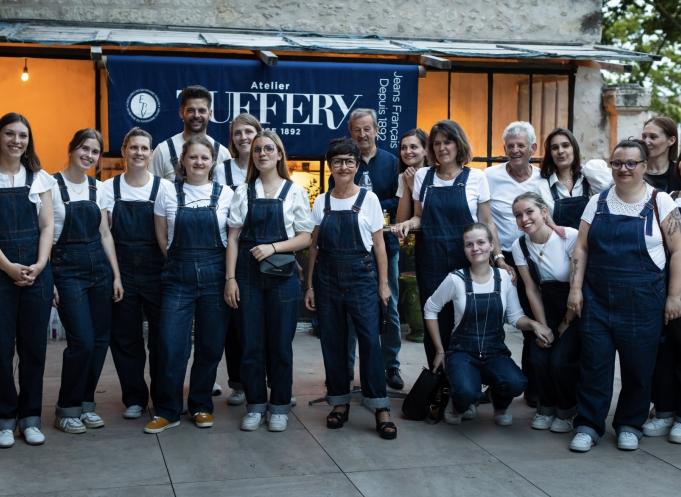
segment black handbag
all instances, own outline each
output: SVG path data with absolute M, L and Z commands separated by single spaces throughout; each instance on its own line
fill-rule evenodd
M 260 272 L 267 275 L 283 277 L 290 277 L 294 272 L 296 265 L 296 259 L 294 254 L 290 253 L 275 253 L 260 262 L 259 268 Z
M 437 395 L 441 384 L 443 375 L 440 373 L 435 373 L 424 367 L 411 390 L 403 401 L 402 410 L 404 417 L 411 420 L 423 420 L 431 416 L 431 407 L 434 399 Z

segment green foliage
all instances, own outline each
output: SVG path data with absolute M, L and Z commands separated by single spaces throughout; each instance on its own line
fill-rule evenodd
M 660 56 L 662 60 L 651 62 L 633 63 L 633 71 L 629 74 L 617 74 L 608 77 L 609 82 L 614 84 L 631 83 L 641 84 L 652 89 L 652 99 L 651 110 L 659 114 L 666 115 L 681 122 L 681 2 L 677 0 L 605 0 L 603 10 L 603 43 Z

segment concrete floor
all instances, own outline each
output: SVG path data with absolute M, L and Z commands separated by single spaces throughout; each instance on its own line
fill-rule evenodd
M 215 427 L 201 430 L 185 419 L 179 427 L 156 436 L 141 433 L 147 418 L 130 421 L 121 418 L 120 387 L 109 356 L 97 391 L 98 413 L 105 419 L 106 427 L 79 435 L 67 435 L 52 428 L 64 342 L 49 343 L 45 383 L 43 422 L 47 441 L 43 447 L 28 447 L 19 437 L 14 448 L 0 451 L 0 496 L 118 497 L 227 496 L 269 497 L 434 496 L 586 496 L 681 496 L 681 447 L 661 439 L 644 439 L 641 450 L 629 454 L 615 449 L 612 431 L 589 454 L 573 454 L 566 449 L 571 436 L 531 430 L 528 423 L 533 413 L 519 398 L 513 404 L 514 426 L 503 428 L 493 425 L 490 405 L 482 406 L 477 419 L 456 427 L 442 423 L 434 425 L 400 419 L 400 401 L 393 401 L 393 413 L 400 431 L 396 441 L 382 441 L 374 431 L 372 414 L 356 404 L 352 406 L 349 424 L 339 431 L 325 428 L 326 405 L 308 406 L 308 401 L 322 395 L 324 378 L 319 341 L 308 333 L 298 333 L 294 342 L 295 356 L 294 389 L 299 404 L 291 412 L 288 431 L 270 434 L 264 427 L 251 434 L 238 429 L 245 407 L 227 407 L 224 395 L 215 399 Z M 421 345 L 404 341 L 401 357 L 403 375 L 409 388 L 422 367 L 424 356 Z M 511 333 L 507 340 L 516 357 L 519 351 L 520 337 Z M 224 361 L 219 371 L 218 382 L 227 387 Z

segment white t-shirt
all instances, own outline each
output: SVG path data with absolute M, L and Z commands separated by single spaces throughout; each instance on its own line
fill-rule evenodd
M 617 196 L 615 192 L 615 188 L 611 188 L 607 195 L 606 201 L 611 214 L 638 217 L 645 205 L 650 200 L 654 188 L 646 183 L 646 192 L 643 198 L 639 201 L 635 203 L 626 203 Z M 658 220 L 654 219 L 653 224 L 652 236 L 645 236 L 646 246 L 652 260 L 660 269 L 664 269 L 666 261 L 662 236 L 659 226 Z M 665 192 L 659 192 L 657 196 L 657 204 L 661 223 L 676 207 L 674 200 Z M 591 225 L 595 216 L 599 195 L 594 195 L 590 200 L 585 209 L 581 219 Z M 645 233 L 645 222 L 643 228 Z
M 57 184 L 56 179 L 51 191 L 52 195 L 54 223 L 54 242 L 57 242 L 63 229 L 65 216 L 65 206 L 62 200 L 58 183 Z M 89 200 L 89 186 L 87 177 L 83 183 L 78 184 L 72 183 L 62 175 L 68 192 L 70 201 L 72 202 L 85 200 Z M 100 209 L 105 209 L 102 205 L 102 189 L 103 183 L 96 179 L 96 201 Z
M 611 171 L 607 166 L 605 162 L 601 160 L 592 160 L 582 167 L 582 173 L 575 183 L 571 192 L 561 183 L 558 180 L 557 174 L 553 173 L 548 179 L 540 181 L 537 193 L 539 193 L 547 204 L 551 213 L 553 213 L 554 206 L 554 202 L 551 190 L 552 186 L 557 182 L 557 192 L 559 199 L 584 196 L 584 188 L 583 184 L 585 177 L 590 186 L 587 196 L 591 196 L 599 193 L 610 186 L 612 183 L 612 176 Z
M 400 173 L 398 176 L 398 187 L 396 193 L 396 197 L 401 198 L 404 194 L 406 187 L 404 179 L 404 173 Z
M 293 183 L 283 203 L 283 213 L 285 228 L 289 239 L 292 238 L 298 233 L 304 232 L 311 233 L 314 227 L 314 222 L 312 218 L 307 192 L 301 187 Z M 241 228 L 245 222 L 248 211 L 248 185 L 244 184 L 239 186 L 235 192 L 230 208 L 230 213 L 228 222 L 229 228 Z M 258 177 L 255 182 L 255 186 L 256 198 L 264 198 L 265 196 L 261 180 Z M 272 198 L 277 198 L 286 183 L 283 180 Z
M 167 249 L 171 246 L 174 234 L 176 213 L 177 213 L 177 193 L 175 188 L 175 184 L 169 181 L 162 181 L 154 208 L 155 216 L 165 217 L 167 221 L 168 233 L 168 240 Z M 185 206 L 190 208 L 205 207 L 210 205 L 210 199 L 213 188 L 212 182 L 199 186 L 183 183 L 183 190 L 185 194 Z M 222 190 L 218 199 L 218 203 L 216 211 L 219 229 L 222 242 L 225 247 L 227 246 L 227 221 L 229 214 L 229 208 L 233 195 L 232 189 L 223 186 Z
M 378 197 L 373 192 L 368 191 L 362 204 L 358 216 L 358 221 L 361 237 L 366 250 L 370 251 L 373 245 L 372 234 L 382 229 L 384 224 L 384 220 L 382 211 Z M 324 212 L 325 200 L 327 193 L 323 193 L 316 198 L 313 206 L 312 215 L 315 226 L 319 226 L 324 218 Z M 360 192 L 346 199 L 338 199 L 331 195 L 330 208 L 335 211 L 347 210 L 351 210 Z
M 537 267 L 541 281 L 551 281 L 568 282 L 570 274 L 570 258 L 574 249 L 578 234 L 578 230 L 568 227 L 564 227 L 566 238 L 561 238 L 558 234 L 552 231 L 548 241 L 544 244 L 535 244 L 526 236 L 527 247 L 530 257 Z M 512 243 L 512 252 L 514 261 L 517 266 L 529 266 L 522 252 L 519 238 Z M 544 254 L 540 258 L 540 253 Z
M 454 315 L 455 319 L 454 330 L 462 320 L 465 310 L 467 298 L 464 279 L 450 272 L 445 278 L 438 288 L 428 299 L 424 307 L 424 319 L 432 320 L 437 319 L 438 314 L 447 303 L 452 301 L 454 306 Z M 517 292 L 511 278 L 506 271 L 500 270 L 501 282 L 501 289 L 500 294 L 506 322 L 514 327 L 524 314 L 519 302 Z M 473 292 L 477 294 L 491 293 L 494 289 L 494 280 L 492 267 L 490 268 L 488 282 L 481 284 L 473 282 Z
M 238 161 L 234 159 L 230 159 L 228 165 L 230 167 L 232 176 L 232 181 L 235 186 L 238 186 L 246 182 L 247 167 L 242 169 L 238 166 Z M 224 162 L 219 162 L 214 169 L 213 180 L 224 185 L 226 184 L 225 167 Z
M 147 202 L 150 197 L 154 181 L 154 176 L 148 173 L 148 178 L 146 184 L 139 187 L 130 186 L 126 181 L 125 174 L 120 174 L 120 188 L 121 200 L 128 201 L 138 201 Z M 112 214 L 115 207 L 114 186 L 114 178 L 110 178 L 103 183 L 101 194 L 101 207 Z M 155 205 L 158 201 L 161 189 L 164 183 L 171 183 L 167 180 L 161 178 L 161 183 L 159 186 L 159 191 L 156 198 Z
M 34 174 L 28 197 L 31 202 L 36 204 L 37 211 L 39 212 L 41 205 L 39 194 L 49 191 L 57 183 L 54 178 L 42 169 Z M 14 188 L 21 187 L 26 185 L 26 168 L 21 166 L 17 174 L 13 175 L 4 174 L 0 173 L 0 188 Z
M 150 172 L 159 177 L 171 180 L 175 179 L 175 170 L 171 160 L 171 155 L 165 139 L 162 142 L 158 143 L 152 155 L 150 167 Z M 183 146 L 185 141 L 181 132 L 171 137 L 179 162 L 181 155 Z M 220 145 L 216 164 L 221 165 L 223 161 L 232 158 L 229 151 L 225 146 Z M 216 142 L 212 137 L 206 136 L 210 142 Z
M 509 175 L 506 169 L 507 163 L 488 167 L 485 171 L 488 182 L 491 199 L 491 207 L 492 217 L 496 226 L 501 246 L 503 251 L 510 251 L 512 244 L 522 233 L 518 228 L 512 210 L 512 203 L 518 195 L 530 191 L 537 192 L 542 179 L 538 168 L 532 166 L 531 176 L 524 181 L 519 183 Z
M 470 168 L 470 172 L 467 180 L 465 189 L 468 206 L 474 222 L 477 222 L 477 218 L 478 204 L 486 202 L 490 200 L 490 191 L 487 179 L 483 171 L 475 168 Z M 429 169 L 428 167 L 422 167 L 416 173 L 414 179 L 414 188 L 412 194 L 414 200 L 419 201 L 421 188 Z M 436 172 L 433 178 L 433 187 L 448 187 L 454 185 L 457 178 L 449 180 L 441 180 Z M 425 189 L 422 206 L 426 204 L 428 188 Z

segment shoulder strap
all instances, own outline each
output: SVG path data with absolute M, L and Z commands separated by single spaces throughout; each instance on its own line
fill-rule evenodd
M 654 188 L 651 199 L 655 218 L 656 218 L 662 239 L 665 254 L 668 260 L 670 252 L 665 239 L 664 232 L 662 228 L 657 201 L 657 195 L 659 190 L 655 189 Z M 652 236 L 652 229 L 651 234 Z
M 121 190 L 120 188 L 121 176 L 120 174 L 116 176 L 115 176 L 113 180 L 113 182 L 114 200 L 117 201 L 121 199 Z
M 232 189 L 234 189 L 233 178 L 231 168 L 231 159 L 228 159 L 223 162 L 224 173 L 225 177 L 225 184 L 231 188 Z
M 465 187 L 466 184 L 470 174 L 470 167 L 466 166 L 463 166 L 462 170 L 457 177 L 455 183 L 456 185 Z
M 330 196 L 333 189 L 332 189 L 327 192 L 326 192 L 324 200 L 324 213 L 326 214 L 331 211 L 330 200 Z
M 97 202 L 97 189 L 96 182 L 95 178 L 89 176 L 88 175 L 87 180 L 89 184 L 89 200 L 93 202 Z
M 176 179 L 174 183 L 176 191 L 176 194 L 178 207 L 184 207 L 185 205 L 185 196 L 184 192 L 183 187 L 184 182 L 180 179 Z
M 582 196 L 586 198 L 590 198 L 590 191 L 591 189 L 590 184 L 586 176 L 583 176 L 582 185 Z
M 519 236 L 519 245 L 528 265 L 528 269 L 532 278 L 536 285 L 540 285 L 540 279 L 538 269 L 535 263 L 530 257 L 529 251 L 527 245 L 526 235 Z
M 250 205 L 256 198 L 255 183 L 255 181 L 251 181 L 253 182 L 248 183 L 247 192 L 247 199 Z M 250 208 L 249 211 L 250 213 Z
M 155 202 L 160 186 L 160 182 L 161 178 L 157 176 L 153 176 L 153 183 L 152 188 L 149 199 L 150 202 Z
M 356 200 L 352 207 L 352 210 L 357 213 L 361 211 L 361 207 L 368 191 L 364 188 L 360 188 L 360 191 Z
M 554 202 L 560 200 L 559 193 L 558 195 L 557 183 L 559 182 L 555 181 L 553 185 L 550 186 L 550 191 Z M 549 180 L 547 177 L 546 181 L 548 182 Z
M 213 147 L 214 145 L 214 153 L 216 161 L 218 157 L 221 145 L 217 140 L 213 140 L 214 142 Z
M 220 195 L 222 191 L 223 186 L 218 183 L 214 181 L 211 195 L 210 199 L 210 203 L 209 207 L 212 209 L 216 209 Z
M 70 202 L 70 197 L 65 183 L 62 175 L 59 171 L 53 175 L 59 186 L 61 198 L 64 204 Z
M 286 182 L 279 196 L 278 197 L 279 200 L 284 201 L 290 189 L 291 189 L 292 183 L 290 180 L 286 180 Z
M 435 171 L 435 167 L 431 166 L 427 172 L 425 176 L 419 192 L 419 202 L 423 202 L 425 195 L 426 188 L 432 185 L 434 177 Z
M 472 294 L 473 292 L 472 279 L 470 273 L 470 269 L 468 268 L 463 268 L 462 272 L 465 285 L 465 290 L 467 294 Z
M 169 152 L 171 163 L 173 167 L 173 169 L 177 169 L 178 162 L 179 162 L 176 149 L 175 148 L 174 143 L 171 136 L 171 138 L 169 138 L 164 142 L 167 144 Z
M 25 185 L 30 191 L 30 189 L 34 180 L 34 173 L 30 168 L 26 167 L 25 168 L 26 172 Z
M 501 276 L 499 268 L 495 267 L 493 267 L 494 277 L 494 292 L 496 293 L 500 293 L 501 289 Z

